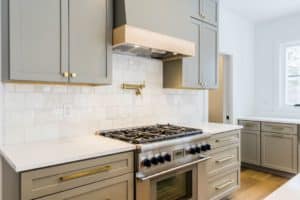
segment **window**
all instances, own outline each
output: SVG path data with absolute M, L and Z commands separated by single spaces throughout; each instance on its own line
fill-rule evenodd
M 300 106 L 300 42 L 296 43 L 294 43 L 286 45 L 283 45 L 281 58 L 282 62 L 282 72 L 284 73 L 280 73 L 284 76 L 283 79 L 283 91 L 282 96 L 284 96 L 284 104 L 290 106 Z

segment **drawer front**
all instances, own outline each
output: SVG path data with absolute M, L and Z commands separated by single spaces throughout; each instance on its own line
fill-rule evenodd
M 256 121 L 249 121 L 243 120 L 239 120 L 239 125 L 242 125 L 244 130 L 260 131 L 260 126 L 261 126 L 260 122 Z
M 119 177 L 113 178 L 108 180 L 95 183 L 84 186 L 71 190 L 65 192 L 59 193 L 46 197 L 38 199 L 36 200 L 133 200 L 133 187 L 134 189 L 133 180 L 133 174 L 131 173 Z
M 293 124 L 286 124 L 276 123 L 262 122 L 262 131 L 266 132 L 270 132 L 279 133 L 288 134 L 297 135 L 297 125 Z
M 220 148 L 221 147 L 225 147 L 232 144 L 236 144 L 240 143 L 240 131 L 234 131 L 230 132 L 227 132 L 222 134 L 218 134 L 212 137 L 210 141 L 210 143 L 212 147 L 212 149 Z
M 128 173 L 133 172 L 133 152 L 127 152 L 129 153 L 124 153 L 78 162 L 63 165 L 41 169 L 23 173 L 21 174 L 22 200 L 28 200 L 55 193 L 60 192 L 92 183 L 105 179 L 118 176 L 124 174 Z
M 239 149 L 239 145 L 235 145 L 234 147 L 230 148 L 219 148 L 221 149 L 216 152 L 214 152 L 208 156 L 210 156 L 212 158 L 208 160 L 207 166 L 207 170 L 210 176 L 211 175 L 218 173 L 221 170 L 233 165 L 239 164 L 240 160 Z
M 240 173 L 238 169 L 234 169 L 236 170 L 230 172 L 214 178 L 214 179 L 209 181 L 208 185 L 208 189 L 209 195 L 210 200 L 220 199 L 223 198 L 233 192 L 233 190 L 237 189 L 239 186 L 239 173 Z

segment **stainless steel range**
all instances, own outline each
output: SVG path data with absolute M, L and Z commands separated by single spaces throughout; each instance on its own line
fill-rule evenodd
M 207 190 L 205 182 L 206 178 L 205 161 L 210 158 L 206 155 L 211 148 L 207 136 L 202 135 L 203 131 L 199 129 L 178 126 L 167 124 L 139 127 L 127 129 L 122 129 L 99 132 L 100 135 L 128 142 L 137 145 L 137 150 L 135 155 L 136 175 L 136 200 L 189 200 L 206 199 Z

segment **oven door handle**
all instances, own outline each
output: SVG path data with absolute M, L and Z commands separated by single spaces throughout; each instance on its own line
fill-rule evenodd
M 145 177 L 142 173 L 138 173 L 137 172 L 136 177 L 138 180 L 145 181 L 151 179 L 156 178 L 160 176 L 165 175 L 172 172 L 188 167 L 199 163 L 202 162 L 206 161 L 211 158 L 209 157 L 201 157 L 201 158 L 195 161 L 190 162 L 173 168 L 157 173 L 152 175 L 148 176 Z

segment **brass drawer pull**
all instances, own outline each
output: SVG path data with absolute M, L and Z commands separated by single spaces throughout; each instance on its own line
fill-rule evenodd
M 231 180 L 229 181 L 228 181 L 221 185 L 215 187 L 216 190 L 221 190 L 233 184 L 234 182 L 235 181 Z
M 63 72 L 62 75 L 63 77 L 68 78 L 70 74 L 68 73 L 70 72 Z
M 74 78 L 78 77 L 77 76 L 77 74 L 75 73 L 71 73 L 71 77 Z
M 221 163 L 225 162 L 234 158 L 235 157 L 231 155 L 231 156 L 226 157 L 219 160 L 216 160 L 216 163 Z
M 215 140 L 216 143 L 227 142 L 232 142 L 236 141 L 236 138 L 234 137 L 235 138 L 231 137 L 230 139 L 226 139 L 222 140 L 218 139 Z
M 75 179 L 82 178 L 82 177 L 94 175 L 100 173 L 106 172 L 111 170 L 113 168 L 110 166 L 104 166 L 97 168 L 93 169 L 80 172 L 65 176 L 59 178 L 59 180 L 63 182 L 65 181 L 69 181 Z

